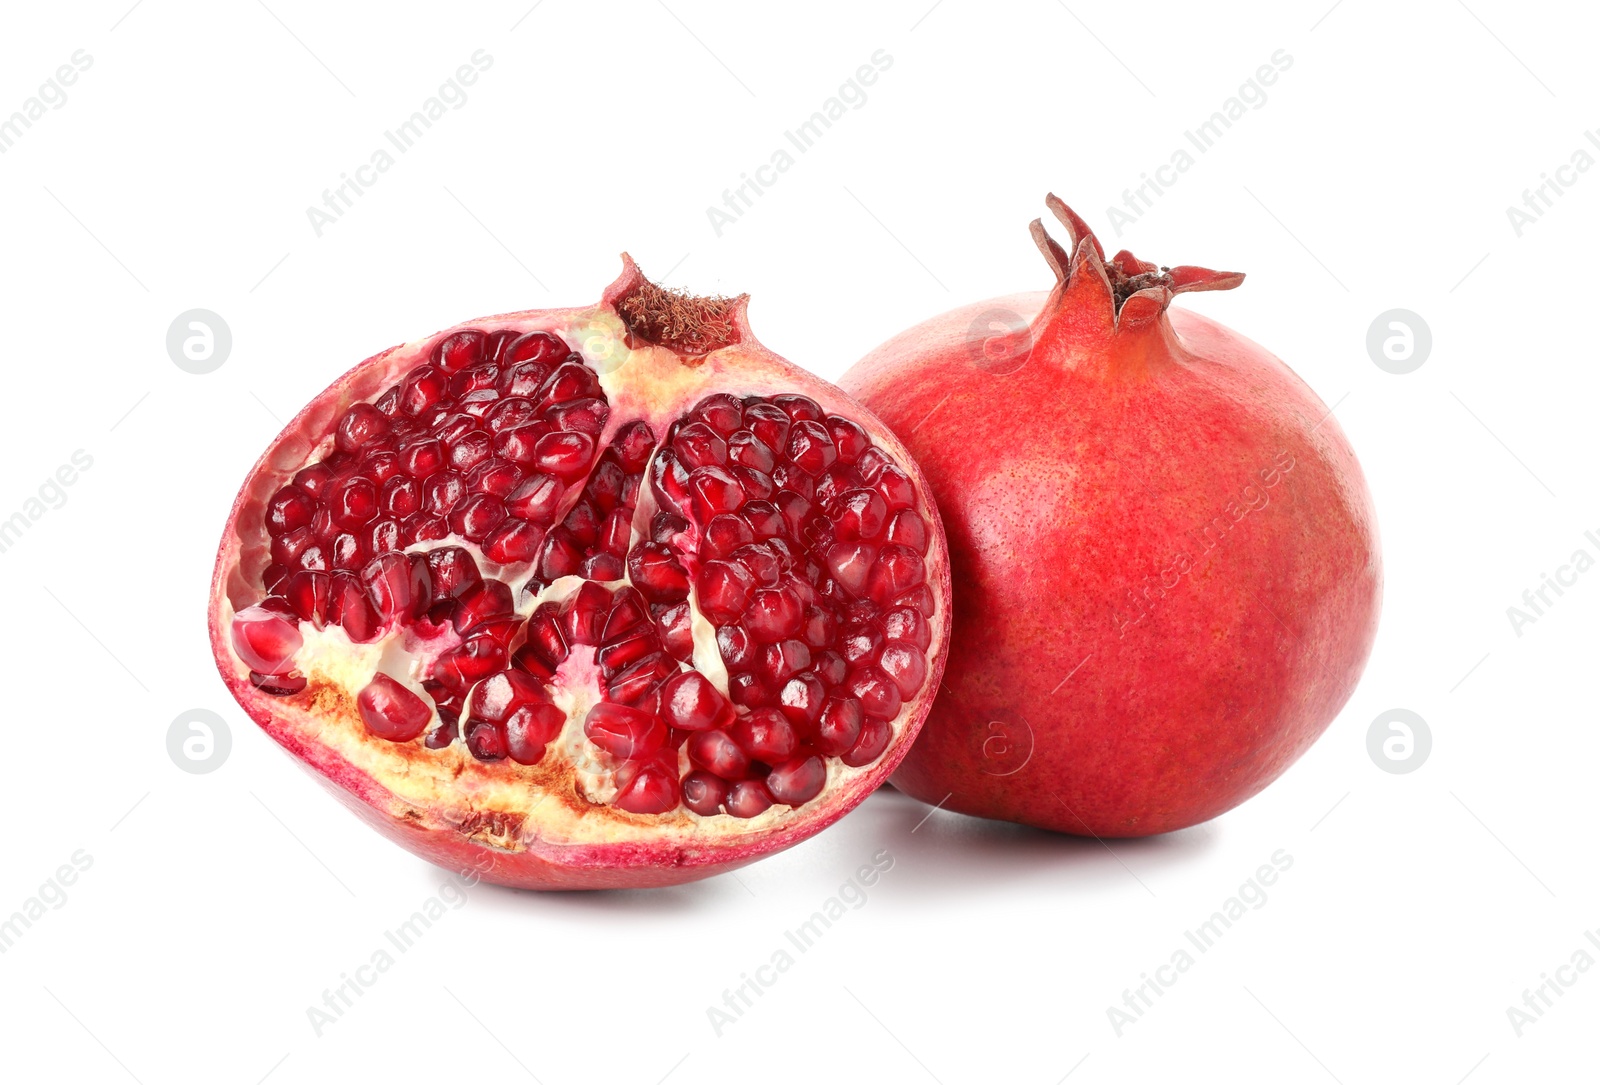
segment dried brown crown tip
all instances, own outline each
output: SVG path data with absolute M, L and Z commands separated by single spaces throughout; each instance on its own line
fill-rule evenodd
M 667 348 L 681 355 L 698 357 L 740 341 L 739 311 L 749 296 L 723 297 L 703 297 L 659 286 L 641 277 L 637 285 L 618 303 L 617 308 L 631 336 Z

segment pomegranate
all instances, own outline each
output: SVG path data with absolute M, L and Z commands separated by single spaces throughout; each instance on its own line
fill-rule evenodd
M 943 532 L 920 472 L 899 441 L 855 401 L 758 345 L 746 322 L 746 298 L 696 298 L 652 285 L 625 255 L 623 273 L 596 306 L 490 316 L 381 353 L 356 366 L 307 406 L 261 456 L 235 500 L 218 554 L 209 613 L 214 655 L 226 684 L 250 716 L 372 825 L 422 857 L 505 885 L 538 888 L 656 887 L 709 876 L 799 842 L 842 816 L 893 771 L 928 712 L 947 649 L 951 591 Z
M 1046 201 L 1066 232 L 1059 245 L 1036 219 L 1030 228 L 1057 281 L 1053 291 L 999 298 L 946 313 L 890 339 L 851 369 L 841 383 L 904 439 L 927 476 L 947 527 L 956 597 L 954 636 L 942 692 L 916 745 L 892 779 L 902 791 L 949 809 L 1079 834 L 1139 836 L 1183 828 L 1214 817 L 1260 791 L 1298 758 L 1328 725 L 1355 687 L 1375 635 L 1382 581 L 1375 518 L 1359 465 L 1329 410 L 1287 366 L 1255 344 L 1203 316 L 1167 306 L 1178 292 L 1233 288 L 1244 276 L 1191 267 L 1159 267 L 1120 251 L 1109 260 L 1084 222 L 1052 194 Z

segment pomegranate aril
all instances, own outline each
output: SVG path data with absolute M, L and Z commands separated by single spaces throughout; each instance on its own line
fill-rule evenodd
M 811 672 L 829 688 L 843 684 L 847 675 L 848 667 L 844 659 L 836 652 L 829 650 L 813 651 L 812 656 Z
M 372 481 L 361 476 L 334 479 L 326 489 L 324 498 L 334 523 L 347 530 L 358 529 L 372 520 L 378 512 L 378 495 L 376 486 Z
M 801 602 L 791 589 L 758 589 L 750 598 L 744 624 L 755 640 L 761 643 L 773 643 L 793 636 L 800 631 L 803 614 Z
M 698 769 L 683 777 L 681 784 L 682 804 L 701 816 L 712 816 L 721 812 L 721 805 L 727 795 L 727 784 L 712 773 Z
M 609 405 L 601 398 L 585 398 L 553 406 L 546 413 L 547 418 L 557 430 L 583 433 L 596 438 L 603 430 L 609 414 Z
M 726 437 L 741 425 L 743 408 L 742 403 L 734 396 L 722 392 L 702 399 L 690 412 L 692 416 L 705 424 L 719 436 Z
M 740 780 L 732 785 L 723 803 L 728 814 L 743 819 L 756 817 L 771 807 L 772 797 L 763 783 L 759 780 Z
M 338 573 L 332 577 L 328 609 L 328 622 L 340 625 L 351 641 L 358 643 L 369 642 L 377 637 L 382 629 L 382 623 L 369 598 L 367 591 L 358 577 L 349 573 Z
M 599 397 L 603 395 L 596 375 L 586 364 L 569 361 L 561 364 L 555 369 L 534 398 L 541 410 L 554 404 L 576 399 Z
M 726 459 L 729 463 L 744 466 L 770 475 L 776 464 L 776 458 L 773 451 L 752 432 L 748 430 L 740 430 L 728 438 Z
M 622 760 L 634 760 L 646 757 L 662 748 L 668 738 L 665 726 L 650 713 L 621 704 L 602 702 L 592 706 L 585 719 L 584 732 L 589 741 L 612 756 Z
M 543 583 L 548 584 L 561 577 L 578 574 L 581 569 L 582 551 L 564 527 L 557 527 L 547 533 L 537 562 L 537 576 Z
M 278 563 L 273 563 L 264 570 L 262 576 L 262 583 L 270 593 L 280 593 L 282 586 L 290 575 L 290 570 Z
M 417 542 L 441 540 L 449 536 L 449 526 L 443 518 L 425 513 L 419 513 L 401 522 L 401 543 L 406 546 Z
M 633 474 L 642 471 L 648 462 L 655 447 L 655 437 L 649 425 L 641 421 L 635 421 L 623 427 L 613 440 L 612 447 L 616 450 L 619 462 L 626 473 Z
M 770 687 L 777 690 L 790 678 L 811 666 L 810 649 L 801 641 L 791 639 L 767 645 L 761 651 L 759 672 Z
M 797 635 L 810 647 L 814 649 L 828 648 L 834 644 L 838 634 L 838 621 L 831 612 L 817 606 L 807 607 Z
M 782 535 L 786 528 L 786 521 L 775 505 L 766 501 L 750 501 L 741 509 L 740 516 L 750 527 L 755 539 L 759 541 L 771 539 Z
M 268 534 L 277 537 L 309 524 L 317 508 L 317 501 L 304 490 L 293 486 L 286 486 L 275 493 L 268 502 L 265 522 Z
M 366 403 L 358 403 L 347 409 L 335 426 L 335 447 L 342 452 L 354 452 L 360 449 L 372 438 L 387 432 L 391 424 L 389 419 L 373 405 Z
M 881 606 L 887 606 L 904 593 L 922 584 L 925 573 L 924 564 L 920 554 L 906 547 L 892 545 L 882 548 L 871 571 L 865 593 Z
M 553 704 L 528 704 L 515 709 L 506 720 L 504 726 L 508 756 L 519 764 L 528 765 L 537 764 L 543 757 L 549 743 L 559 736 L 566 722 L 565 714 Z
M 468 717 L 503 724 L 514 711 L 527 704 L 549 704 L 549 697 L 540 683 L 526 673 L 510 670 L 492 675 L 475 686 L 471 692 L 467 708 Z
M 840 756 L 841 762 L 852 767 L 859 767 L 872 763 L 885 751 L 892 737 L 892 731 L 888 721 L 870 717 L 863 721 L 858 739 L 852 747 Z
M 402 414 L 417 418 L 440 402 L 447 390 L 447 378 L 432 366 L 417 366 L 407 376 L 401 386 L 400 407 Z
M 660 641 L 652 627 L 642 627 L 630 631 L 626 634 L 608 642 L 596 652 L 596 661 L 602 671 L 602 675 L 608 679 L 615 677 L 618 673 L 639 660 L 660 651 Z
M 582 476 L 588 468 L 593 457 L 595 447 L 594 440 L 589 434 L 578 432 L 553 432 L 540 437 L 534 449 L 533 466 L 540 471 L 555 477 L 563 482 L 571 482 Z
M 601 638 L 603 643 L 611 643 L 626 633 L 646 625 L 649 620 L 649 615 L 644 603 L 638 592 L 630 587 L 625 587 L 615 593 L 612 609 L 606 619 Z
M 931 642 L 931 635 L 925 616 L 913 607 L 898 607 L 885 613 L 881 621 L 884 637 L 887 641 L 903 641 L 925 651 Z
M 826 421 L 826 425 L 838 451 L 840 463 L 852 466 L 872 445 L 871 438 L 859 424 L 836 415 L 829 415 Z
M 678 666 L 664 653 L 656 653 L 635 663 L 618 675 L 606 687 L 607 696 L 616 702 L 631 705 L 638 705 L 654 694 L 665 679 L 678 672 Z
M 375 449 L 370 446 L 368 450 L 364 453 L 358 466 L 360 473 L 380 486 L 387 481 L 401 473 L 398 454 L 389 449 Z M 372 442 L 374 446 L 387 438 L 381 438 Z
M 805 539 L 804 530 L 811 521 L 814 513 L 814 506 L 808 498 L 792 490 L 783 490 L 776 495 L 773 504 L 781 515 L 784 527 L 783 533 L 798 539 Z M 758 528 L 757 533 L 759 538 L 761 533 Z
M 735 550 L 754 541 L 754 534 L 746 521 L 737 514 L 725 513 L 711 518 L 704 527 L 700 556 L 706 559 L 727 558 Z
M 608 590 L 593 582 L 586 582 L 562 603 L 559 613 L 560 626 L 566 645 L 599 645 L 604 625 L 612 606 L 612 596 Z
M 835 537 L 841 541 L 876 540 L 883 533 L 888 521 L 888 507 L 881 495 L 870 489 L 852 489 L 840 495 L 837 510 L 833 515 Z
M 493 450 L 493 439 L 489 433 L 480 429 L 474 429 L 461 434 L 448 442 L 446 446 L 447 460 L 451 467 L 460 472 L 466 472 L 488 458 Z
M 612 804 L 615 808 L 637 814 L 660 814 L 676 809 L 680 800 L 679 782 L 676 773 L 676 766 L 656 758 L 641 765 L 626 765 L 617 775 L 619 790 Z
M 725 624 L 737 621 L 750 606 L 755 588 L 754 580 L 743 566 L 731 562 L 708 561 L 702 567 L 696 579 L 696 597 L 701 612 L 714 623 Z
M 521 335 L 506 346 L 499 360 L 504 364 L 532 361 L 539 362 L 557 363 L 565 359 L 571 351 L 569 346 L 560 338 L 552 333 L 544 331 L 533 331 Z
M 495 388 L 498 382 L 500 367 L 491 361 L 472 366 L 455 373 L 451 378 L 448 386 L 450 397 L 461 399 L 476 391 Z
M 687 481 L 696 520 L 703 524 L 719 513 L 736 511 L 746 500 L 743 489 L 737 479 L 723 467 L 698 467 L 690 472 Z
M 794 758 L 774 766 L 763 782 L 774 801 L 797 807 L 817 797 L 821 792 L 826 782 L 827 770 L 821 758 L 814 755 Z
M 597 509 L 588 500 L 580 500 L 570 511 L 563 521 L 563 525 L 571 536 L 576 544 L 585 548 L 594 546 L 598 541 L 600 532 L 601 518 Z
M 654 542 L 637 545 L 629 554 L 627 568 L 630 580 L 647 601 L 654 603 L 674 603 L 685 599 L 689 593 L 689 578 L 672 550 L 664 545 Z
M 303 640 L 294 622 L 258 605 L 246 608 L 234 615 L 230 629 L 230 637 L 235 653 L 252 670 L 268 675 L 285 674 L 292 670 L 292 658 L 302 645 Z
M 651 541 L 664 545 L 672 544 L 679 535 L 688 532 L 690 526 L 686 520 L 669 512 L 657 512 L 651 521 Z
M 485 721 L 469 721 L 466 728 L 466 745 L 470 752 L 480 761 L 491 762 L 503 760 L 507 755 L 507 740 L 504 730 L 498 725 Z
M 519 662 L 541 672 L 553 672 L 569 656 L 569 648 L 561 631 L 558 619 L 559 605 L 552 602 L 540 604 L 526 624 L 526 641 L 517 653 Z
M 564 489 L 561 483 L 548 475 L 534 475 L 514 490 L 506 502 L 509 513 L 521 519 L 547 526 L 553 523 Z
M 425 479 L 439 471 L 446 465 L 446 455 L 443 445 L 437 440 L 430 437 L 402 446 L 397 453 L 398 464 L 403 474 L 415 480 Z
M 858 598 L 865 592 L 869 579 L 873 575 L 878 555 L 877 547 L 865 542 L 838 542 L 829 547 L 826 554 L 827 568 L 834 581 L 852 598 Z
M 687 516 L 690 510 L 689 473 L 677 459 L 675 453 L 669 448 L 663 448 L 650 463 L 650 478 L 652 492 L 664 510 Z
M 891 720 L 901 711 L 902 697 L 898 688 L 890 679 L 875 667 L 868 666 L 856 670 L 847 677 L 845 689 L 860 702 L 864 713 L 869 719 Z
M 453 373 L 479 363 L 484 358 L 486 335 L 474 328 L 453 333 L 440 341 L 433 350 L 432 361 L 444 372 Z
M 428 477 L 422 484 L 422 509 L 434 517 L 446 517 L 467 492 L 464 476 L 452 470 L 442 470 Z
M 908 643 L 897 641 L 888 641 L 880 652 L 877 667 L 895 684 L 903 699 L 909 699 L 921 688 L 926 678 L 926 662 L 923 651 Z
M 749 770 L 750 758 L 733 738 L 722 729 L 693 732 L 688 740 L 685 748 L 691 763 L 724 780 L 738 780 Z
M 249 680 L 254 687 L 265 693 L 276 696 L 288 696 L 303 692 L 307 685 L 307 679 L 296 671 L 285 675 L 267 675 L 251 670 L 249 674 Z
M 758 470 L 740 465 L 731 466 L 730 472 L 739 484 L 745 498 L 749 500 L 767 500 L 774 496 L 776 486 L 771 476 Z
M 670 677 L 661 687 L 661 711 L 663 719 L 673 728 L 686 731 L 701 731 L 720 726 L 732 720 L 732 706 L 705 676 L 696 671 L 686 671 Z
M 535 395 L 547 379 L 551 371 L 551 366 L 539 361 L 523 361 L 503 368 L 497 388 L 502 396 L 524 398 Z
M 526 474 L 516 464 L 498 457 L 489 457 L 467 473 L 465 480 L 469 492 L 491 494 L 498 498 L 506 498 L 518 488 Z
M 400 524 L 394 519 L 382 519 L 373 522 L 366 530 L 360 541 L 361 551 L 368 556 L 379 553 L 402 548 Z M 342 563 L 336 551 L 335 558 L 335 567 L 352 567 Z
M 425 558 L 414 561 L 398 550 L 375 556 L 361 571 L 360 576 L 375 610 L 385 621 L 420 616 L 432 604 L 432 587 Z
M 752 669 L 759 659 L 760 647 L 744 628 L 737 625 L 724 625 L 717 629 L 716 638 L 719 652 L 727 668 L 732 671 L 743 671 Z
M 762 679 L 753 673 L 738 673 L 730 675 L 728 682 L 729 690 L 729 699 L 736 705 L 747 708 L 769 707 L 773 699 Z
M 824 756 L 839 756 L 850 750 L 856 743 L 860 735 L 863 723 L 863 715 L 858 702 L 851 697 L 835 694 L 828 697 L 823 706 L 810 739 L 817 751 Z
M 821 679 L 813 673 L 802 673 L 788 679 L 779 692 L 777 706 L 794 725 L 803 731 L 809 729 L 819 719 L 827 694 L 827 688 Z
M 663 607 L 655 619 L 663 646 L 672 657 L 681 661 L 691 660 L 694 649 L 692 629 L 692 612 L 687 601 L 668 607 Z
M 538 554 L 546 533 L 545 528 L 522 520 L 507 519 L 491 532 L 484 541 L 484 553 L 490 560 L 503 565 L 532 561 Z
M 695 422 L 679 430 L 673 439 L 672 446 L 679 461 L 692 471 L 696 468 L 726 465 L 728 458 L 728 446 L 721 436 L 704 422 Z
M 283 585 L 282 595 L 290 604 L 299 620 L 312 622 L 316 628 L 322 628 L 327 620 L 332 581 L 329 574 L 318 571 L 298 571 L 288 576 Z
M 293 485 L 313 498 L 320 498 L 326 486 L 333 478 L 334 470 L 325 463 L 316 463 L 308 466 L 300 470 L 293 479 Z
M 480 633 L 467 638 L 461 645 L 442 654 L 435 663 L 432 678 L 454 693 L 463 694 L 475 683 L 505 668 L 507 658 L 505 648 L 494 638 Z
M 487 579 L 463 590 L 451 611 L 450 620 L 455 631 L 463 636 L 484 623 L 506 618 L 514 614 L 513 594 L 509 586 L 502 581 L 495 579 Z
M 786 459 L 814 478 L 823 474 L 836 461 L 838 453 L 826 428 L 817 422 L 808 420 L 800 420 L 792 427 L 784 451 Z
M 408 742 L 421 735 L 433 717 L 433 708 L 414 692 L 387 675 L 378 672 L 357 697 L 358 711 L 368 731 L 377 736 L 395 742 Z
M 795 753 L 798 743 L 793 727 L 785 715 L 775 708 L 757 708 L 747 715 L 741 716 L 729 729 L 729 734 L 752 759 L 771 765 L 786 759 Z
M 475 542 L 480 542 L 506 518 L 507 512 L 504 502 L 491 494 L 482 493 L 472 495 L 455 507 L 448 519 L 452 532 Z
M 907 547 L 920 554 L 926 554 L 928 538 L 926 525 L 915 509 L 907 508 L 895 513 L 889 525 L 885 538 L 886 542 Z

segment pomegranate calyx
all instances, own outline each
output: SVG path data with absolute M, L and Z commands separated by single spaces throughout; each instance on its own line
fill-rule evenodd
M 1231 289 L 1243 283 L 1244 273 L 1218 271 L 1196 266 L 1163 267 L 1140 259 L 1124 249 L 1107 260 L 1103 247 L 1085 221 L 1052 193 L 1046 195 L 1046 204 L 1066 231 L 1066 247 L 1050 236 L 1040 218 L 1030 222 L 1030 233 L 1055 275 L 1060 292 L 1103 285 L 1117 327 L 1144 325 L 1163 313 L 1173 297 L 1179 293 Z M 1085 267 L 1098 283 L 1080 282 Z
M 685 291 L 666 288 L 651 282 L 635 269 L 632 281 L 613 303 L 632 338 L 666 348 L 681 356 L 685 364 L 694 365 L 711 352 L 741 342 L 744 337 L 744 310 L 749 295 L 701 297 Z M 633 268 L 631 260 L 625 255 L 624 260 Z

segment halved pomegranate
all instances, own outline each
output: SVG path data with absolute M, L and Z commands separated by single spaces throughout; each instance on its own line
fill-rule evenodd
M 302 411 L 260 458 L 234 503 L 218 554 L 209 613 L 214 653 L 224 679 L 247 713 L 369 822 L 419 856 L 505 885 L 539 888 L 657 887 L 709 876 L 801 841 L 846 813 L 889 775 L 920 727 L 937 688 L 949 636 L 950 584 L 944 536 L 918 467 L 882 423 L 838 390 L 760 347 L 748 329 L 744 299 L 696 298 L 655 287 L 624 256 L 625 270 L 596 306 L 491 316 L 379 354 L 355 367 Z

